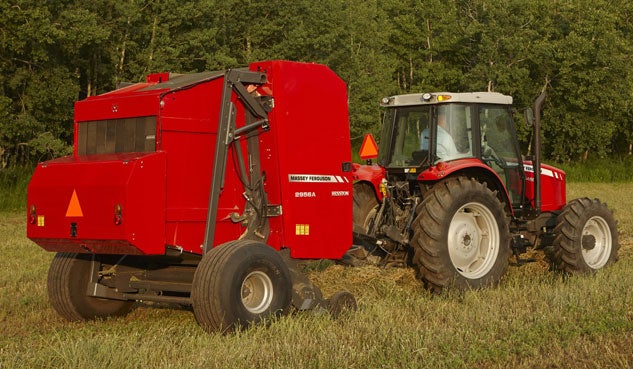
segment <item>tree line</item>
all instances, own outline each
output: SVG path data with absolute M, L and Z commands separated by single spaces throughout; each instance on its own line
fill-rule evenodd
M 68 153 L 72 141 L 73 101 L 114 89 L 121 82 L 142 81 L 147 73 L 167 71 L 182 73 L 240 67 L 257 60 L 278 59 L 325 63 L 347 82 L 351 130 L 355 145 L 366 132 L 378 133 L 381 121 L 380 98 L 394 94 L 436 91 L 496 91 L 513 96 L 516 108 L 527 107 L 544 87 L 549 91 L 543 117 L 544 155 L 548 160 L 569 162 L 594 157 L 631 155 L 633 144 L 633 3 L 628 0 L 171 0 L 58 0 L 54 1 L 0 0 L 0 168 L 31 163 Z M 519 135 L 524 149 L 529 148 L 530 130 L 520 123 Z M 314 111 L 327 116 L 327 111 Z

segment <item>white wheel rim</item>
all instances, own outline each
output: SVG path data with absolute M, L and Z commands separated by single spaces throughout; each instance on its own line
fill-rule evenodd
M 259 314 L 265 312 L 270 307 L 273 296 L 273 284 L 268 275 L 260 271 L 253 271 L 246 277 L 242 283 L 241 290 L 241 301 L 245 308 L 252 314 Z
M 598 269 L 606 265 L 610 257 L 612 246 L 612 239 L 610 229 L 606 221 L 602 217 L 594 216 L 587 221 L 584 226 L 582 232 L 581 246 L 582 248 L 582 255 L 587 265 L 594 269 Z
M 464 205 L 456 212 L 451 221 L 448 234 L 448 247 L 449 255 L 453 265 L 460 274 L 469 279 L 476 279 L 485 276 L 493 267 L 499 253 L 500 234 L 497 222 L 489 209 L 480 203 L 473 202 Z

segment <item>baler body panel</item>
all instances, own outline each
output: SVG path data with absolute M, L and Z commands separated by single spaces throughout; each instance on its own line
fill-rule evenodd
M 160 149 L 168 153 L 166 193 L 166 243 L 194 253 L 201 253 L 205 233 L 215 149 L 217 137 L 223 82 L 223 78 L 218 78 L 188 88 L 163 95 L 163 105 L 160 116 L 161 136 Z M 214 245 L 238 239 L 244 230 L 240 224 L 232 222 L 230 217 L 231 213 L 242 214 L 246 203 L 242 195 L 244 190 L 235 169 L 230 153 L 225 178 L 225 183 L 220 196 Z M 236 124 L 239 128 L 244 125 L 244 110 L 240 102 L 235 101 L 236 111 Z M 244 146 L 244 141 L 236 143 Z M 246 152 L 245 145 L 242 152 Z
M 292 258 L 324 258 L 339 259 L 352 245 L 352 186 L 351 157 L 346 88 L 344 82 L 328 68 L 322 65 L 274 61 L 251 64 L 250 69 L 267 72 L 268 83 L 263 86 L 263 90 L 270 89 L 274 98 L 274 107 L 270 113 L 270 131 L 260 135 L 260 147 L 262 168 L 267 174 L 266 189 L 270 204 L 282 204 L 282 217 L 270 218 L 272 232 L 268 243 L 290 248 Z M 350 166 L 344 170 L 344 163 Z
M 47 250 L 120 254 L 164 254 L 167 246 L 198 254 L 203 252 L 215 154 L 219 131 L 221 106 L 226 76 L 224 72 L 208 72 L 191 75 L 170 76 L 162 75 L 147 81 L 75 103 L 75 149 L 74 156 L 39 164 L 29 187 L 28 208 L 35 207 L 35 222 L 28 225 L 28 236 Z M 352 195 L 351 156 L 345 84 L 328 68 L 321 65 L 280 61 L 254 63 L 249 69 L 266 73 L 266 82 L 257 87 L 256 95 L 271 96 L 274 102 L 266 127 L 256 129 L 259 151 L 249 153 L 246 139 L 242 137 L 229 142 L 225 175 L 218 202 L 213 246 L 240 238 L 247 229 L 240 217 L 245 211 L 244 185 L 239 176 L 235 145 L 240 145 L 246 168 L 252 168 L 255 161 L 259 161 L 268 206 L 277 210 L 267 218 L 270 231 L 265 241 L 276 249 L 289 248 L 294 258 L 340 258 L 352 243 Z M 150 152 L 109 152 L 106 144 L 94 155 L 78 149 L 78 131 L 95 122 L 102 132 L 126 124 L 148 123 L 148 117 L 156 117 L 155 135 L 147 133 L 154 126 L 147 124 L 133 133 L 147 142 L 136 146 Z M 248 113 L 237 93 L 232 91 L 230 99 L 235 109 L 235 128 L 245 127 Z M 74 192 L 83 212 L 82 217 L 66 216 Z M 115 225 L 115 208 L 118 204 L 122 210 L 122 224 Z M 105 140 L 100 134 L 93 142 Z M 43 216 L 42 227 L 36 220 Z

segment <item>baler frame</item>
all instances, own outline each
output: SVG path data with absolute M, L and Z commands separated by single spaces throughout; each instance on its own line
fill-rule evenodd
M 248 139 L 251 169 L 250 179 L 246 179 L 246 169 L 240 145 L 236 143 L 241 137 L 259 129 L 268 130 L 268 115 L 271 106 L 265 106 L 248 92 L 244 84 L 260 85 L 266 82 L 266 73 L 237 70 L 227 70 L 223 86 L 219 124 L 215 150 L 215 156 L 207 217 L 207 224 L 202 248 L 205 255 L 213 246 L 218 205 L 221 191 L 224 187 L 228 151 L 232 144 L 235 149 L 240 171 L 240 176 L 246 191 L 245 196 L 247 200 L 252 198 L 253 193 L 248 193 L 250 188 L 260 182 L 259 173 L 255 168 L 259 166 L 259 151 L 257 145 L 257 140 Z M 231 99 L 232 91 L 236 93 L 242 101 L 247 110 L 255 117 L 260 119 L 240 128 L 236 128 L 235 108 Z M 256 214 L 261 214 L 268 208 L 264 202 Z M 264 238 L 262 234 L 258 234 L 259 239 Z

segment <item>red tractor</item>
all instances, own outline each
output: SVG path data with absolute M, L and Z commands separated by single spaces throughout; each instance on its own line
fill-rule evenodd
M 526 119 L 534 126 L 534 157 L 527 161 L 521 156 L 512 117 L 512 98 L 498 93 L 429 93 L 394 96 L 383 99 L 382 104 L 385 110 L 377 165 L 354 165 L 354 228 L 356 244 L 344 259 L 351 264 L 411 265 L 429 290 L 438 291 L 451 286 L 461 289 L 476 288 L 497 284 L 508 269 L 510 252 L 514 254 L 518 263 L 526 262 L 519 257 L 530 247 L 544 250 L 554 269 L 570 273 L 593 272 L 615 261 L 619 247 L 616 225 L 612 212 L 597 199 L 582 198 L 566 203 L 565 172 L 540 162 L 540 110 L 545 97 L 544 91 L 536 100 L 533 109 L 526 109 Z
M 351 294 L 342 291 L 326 299 L 301 271 L 301 260 L 330 259 L 357 264 L 369 262 L 384 265 L 413 265 L 429 289 L 437 290 L 454 284 L 461 289 L 495 284 L 506 271 L 511 250 L 518 256 L 530 246 L 548 248 L 557 268 L 579 273 L 598 269 L 617 259 L 617 230 L 611 213 L 600 201 L 584 199 L 565 204 L 564 172 L 541 164 L 537 154 L 532 164 L 521 159 L 511 118 L 511 98 L 497 94 L 430 94 L 397 96 L 384 100 L 386 111 L 378 165 L 352 164 L 345 83 L 324 65 L 280 61 L 253 62 L 248 69 L 180 75 L 162 73 L 147 76 L 147 80 L 75 103 L 74 155 L 38 164 L 28 188 L 27 236 L 46 250 L 57 252 L 48 273 L 48 293 L 52 307 L 67 320 L 82 320 L 125 315 L 137 300 L 191 305 L 197 321 L 206 331 L 225 331 L 296 309 L 328 308 L 334 315 L 357 304 Z

